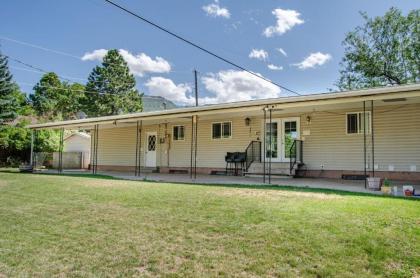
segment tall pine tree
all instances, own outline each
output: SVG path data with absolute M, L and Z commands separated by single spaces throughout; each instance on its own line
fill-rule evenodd
M 9 70 L 7 57 L 0 53 L 0 124 L 3 124 L 14 119 L 18 116 L 18 111 L 20 106 L 17 98 L 16 97 L 16 92 L 17 88 L 16 84 L 12 80 L 12 75 Z
M 95 67 L 88 78 L 88 82 L 86 86 L 85 111 L 90 116 L 101 116 L 122 114 L 127 113 L 142 111 L 142 103 L 140 94 L 135 88 L 136 82 L 134 77 L 130 72 L 126 62 L 116 49 L 110 50 L 103 59 L 102 65 Z

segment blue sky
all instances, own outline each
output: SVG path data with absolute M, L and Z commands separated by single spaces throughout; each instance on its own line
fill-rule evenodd
M 102 56 L 100 49 L 122 49 L 136 77 L 138 89 L 146 94 L 161 95 L 183 105 L 192 104 L 193 68 L 199 71 L 200 104 L 291 95 L 286 92 L 240 71 L 123 13 L 101 0 L 89 0 L 57 1 L 47 0 L 29 1 L 31 0 L 2 1 L 0 12 L 0 31 L 1 51 L 5 54 L 30 64 L 83 83 Z M 346 33 L 362 23 L 359 11 L 365 11 L 372 16 L 382 15 L 392 6 L 402 9 L 404 13 L 420 6 L 418 1 L 408 0 L 297 1 L 286 0 L 282 1 L 265 0 L 255 1 L 212 0 L 154 1 L 115 0 L 120 4 L 165 27 L 263 76 L 303 94 L 325 92 L 330 88 L 335 89 L 334 84 L 338 77 L 339 63 L 343 54 L 342 41 Z M 23 69 L 26 67 L 11 60 L 10 65 L 16 81 L 26 93 L 30 93 L 41 74 Z M 13 42 L 2 37 L 20 41 L 71 54 L 66 56 Z

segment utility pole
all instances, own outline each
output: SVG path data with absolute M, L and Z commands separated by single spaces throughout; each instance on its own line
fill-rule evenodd
M 197 76 L 197 71 L 195 68 L 193 72 L 194 72 L 195 88 L 195 101 L 197 107 L 198 105 L 198 87 L 197 83 L 198 85 Z

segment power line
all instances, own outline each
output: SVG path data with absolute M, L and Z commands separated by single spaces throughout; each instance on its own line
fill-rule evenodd
M 45 73 L 43 74 L 49 73 L 52 71 L 48 71 L 36 66 L 34 66 L 30 64 L 6 55 L 2 56 L 6 57 L 11 60 L 33 69 L 34 70 L 28 70 L 26 71 Z M 71 79 L 82 80 L 95 83 L 98 84 L 106 84 L 109 82 L 107 81 L 103 81 L 95 80 L 89 81 L 88 79 L 59 75 L 55 73 L 59 79 L 65 80 L 66 81 L 70 83 L 70 85 L 76 84 L 74 83 L 76 82 L 69 80 Z M 120 87 L 124 86 L 125 85 L 129 85 L 129 83 L 123 83 Z M 10 67 L 15 68 L 21 70 L 27 70 L 23 68 Z M 108 93 L 99 93 L 103 95 Z M 116 76 L 112 76 L 110 77 L 114 77 Z
M 19 44 L 32 47 L 35 48 L 49 52 L 66 56 L 74 58 L 78 60 L 82 59 L 81 58 L 81 57 L 61 51 L 56 50 L 48 48 L 34 44 L 6 37 L 2 36 L 0 36 L 0 40 L 1 39 Z
M 254 76 L 272 84 L 278 87 L 293 93 L 300 96 L 301 94 L 277 83 L 260 75 L 249 70 L 209 50 L 175 33 L 147 19 L 110 0 L 104 0 L 104 1 L 121 10 L 135 17 L 140 20 L 145 22 L 162 31 L 190 45 L 218 59 L 233 66 L 246 72 Z
M 11 42 L 41 50 L 52 53 L 70 57 L 74 58 L 80 62 L 84 61 L 81 56 L 77 56 L 63 51 L 45 47 L 43 46 L 32 43 L 25 41 L 13 39 L 8 37 L 0 36 L 0 40 L 3 40 Z M 167 72 L 164 73 L 186 73 L 190 74 L 192 70 L 171 70 Z M 113 65 L 119 65 L 119 63 L 115 63 L 109 62 L 106 64 Z
M 50 48 L 39 45 L 25 41 L 15 39 L 7 37 L 1 36 L 0 35 L 0 40 L 3 40 L 8 41 L 26 46 L 38 49 L 56 54 L 62 55 L 77 59 L 78 61 L 82 61 L 82 57 L 71 54 L 63 51 Z M 170 73 L 177 73 L 190 74 L 192 69 L 188 70 L 172 70 L 168 72 Z M 84 80 L 85 81 L 88 79 L 84 78 L 80 78 L 65 76 L 64 76 L 59 77 L 68 81 L 68 79 L 80 80 Z M 106 82 L 97 81 L 93 81 L 96 83 L 104 83 Z M 289 90 L 286 91 L 296 94 L 296 92 Z M 116 65 L 116 63 L 107 63 L 112 65 Z M 270 81 L 272 80 L 265 80 L 271 83 L 274 83 Z M 44 73 L 46 72 L 44 71 L 40 71 Z M 39 71 L 33 71 L 36 72 L 41 72 Z M 25 70 L 23 69 L 18 69 L 21 70 Z
M 25 68 L 17 67 L 13 66 L 9 66 L 9 68 L 10 68 L 23 71 L 31 72 L 39 74 L 43 74 L 44 73 L 43 71 L 41 72 L 42 71 L 33 70 Z M 88 80 L 85 78 L 74 77 L 66 76 L 62 75 L 62 77 L 64 77 L 70 79 L 82 81 L 86 82 Z

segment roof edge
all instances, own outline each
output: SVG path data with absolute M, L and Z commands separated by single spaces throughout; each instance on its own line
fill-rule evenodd
M 206 105 L 195 107 L 190 107 L 176 108 L 168 110 L 145 112 L 140 112 L 128 114 L 96 117 L 84 119 L 52 122 L 28 125 L 28 127 L 33 129 L 57 127 L 65 125 L 72 125 L 83 124 L 114 121 L 126 119 L 170 115 L 185 113 L 193 113 L 214 110 L 226 109 L 275 104 L 322 100 L 359 97 L 365 96 L 385 94 L 399 92 L 420 91 L 420 83 L 414 84 L 380 87 L 356 90 L 328 92 L 324 93 L 302 95 L 302 96 L 287 97 L 253 100 L 234 102 L 219 104 Z

